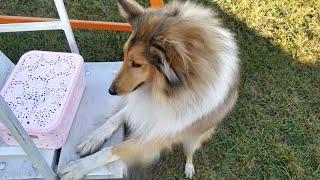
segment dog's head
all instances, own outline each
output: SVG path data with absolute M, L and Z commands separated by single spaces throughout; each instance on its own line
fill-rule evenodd
M 172 3 L 160 9 L 148 8 L 146 9 L 133 0 L 118 0 L 118 5 L 120 13 L 133 27 L 133 32 L 124 46 L 124 61 L 122 67 L 113 82 L 109 90 L 110 94 L 115 95 L 121 95 L 129 93 L 146 84 L 151 84 L 156 89 L 168 94 L 177 88 L 187 84 L 187 77 L 195 73 L 190 65 L 191 60 L 193 55 L 201 53 L 205 55 L 206 48 L 205 45 L 206 38 L 202 31 L 202 27 L 197 21 L 202 18 L 212 16 L 211 12 L 204 10 L 206 14 L 201 9 L 197 8 L 192 9 L 187 12 L 183 9 L 179 3 Z M 183 7 L 187 6 L 185 3 Z

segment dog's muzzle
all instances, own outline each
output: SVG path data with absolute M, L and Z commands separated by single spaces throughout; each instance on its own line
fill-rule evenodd
M 116 89 L 114 85 L 110 85 L 112 86 L 109 88 L 109 94 L 112 95 L 118 95 L 118 91 L 117 93 Z

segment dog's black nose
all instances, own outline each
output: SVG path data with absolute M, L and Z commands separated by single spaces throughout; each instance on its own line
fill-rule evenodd
M 115 90 L 114 86 L 111 86 L 109 89 L 109 94 L 112 95 L 116 95 L 119 93 Z

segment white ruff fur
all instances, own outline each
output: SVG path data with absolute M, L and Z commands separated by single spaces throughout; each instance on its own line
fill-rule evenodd
M 211 82 L 211 86 L 203 87 L 201 92 L 194 92 L 190 91 L 182 96 L 178 101 L 170 104 L 166 103 L 157 102 L 152 95 L 152 88 L 149 86 L 144 86 L 132 93 L 128 95 L 127 103 L 124 109 L 127 123 L 132 130 L 132 137 L 139 137 L 143 141 L 149 141 L 155 139 L 173 136 L 189 126 L 193 123 L 214 110 L 223 102 L 229 93 L 229 89 L 233 82 L 238 71 L 238 66 L 237 47 L 230 32 L 221 28 L 216 28 L 216 32 L 222 37 L 229 41 L 224 41 L 226 49 L 218 53 L 219 62 L 218 78 L 214 81 L 208 77 L 208 81 Z

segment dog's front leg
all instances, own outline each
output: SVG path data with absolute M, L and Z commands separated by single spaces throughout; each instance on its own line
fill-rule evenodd
M 93 170 L 100 167 L 107 165 L 107 164 L 115 161 L 120 160 L 125 163 L 131 163 L 137 160 L 143 161 L 146 160 L 151 160 L 159 155 L 159 151 L 164 148 L 169 146 L 171 144 L 167 141 L 161 140 L 157 140 L 145 143 L 143 143 L 140 139 L 134 138 L 123 142 L 123 143 L 116 145 L 112 147 L 103 148 L 103 149 L 93 154 L 78 160 L 68 166 L 58 173 L 62 180 L 76 179 L 80 179 Z
M 97 151 L 102 145 L 117 129 L 124 121 L 124 109 L 122 109 L 114 115 L 109 119 L 101 126 L 87 136 L 82 141 L 77 147 L 77 152 L 78 152 L 80 156 L 91 154 Z
M 90 173 L 91 171 L 95 169 L 103 166 L 107 164 L 115 161 L 119 159 L 120 158 L 112 154 L 111 147 L 107 147 L 93 154 L 75 161 L 71 163 L 63 169 L 62 170 L 58 172 L 59 177 L 61 177 L 61 180 L 75 180 L 83 178 L 86 174 Z
M 128 156 L 133 156 L 133 158 L 142 147 L 141 146 L 140 147 L 137 139 L 132 139 L 124 142 L 113 147 L 107 147 L 93 154 L 72 162 L 60 171 L 58 173 L 59 177 L 63 180 L 73 180 L 80 179 L 82 178 L 93 170 L 95 169 L 106 165 L 117 160 L 123 160 L 128 158 Z

